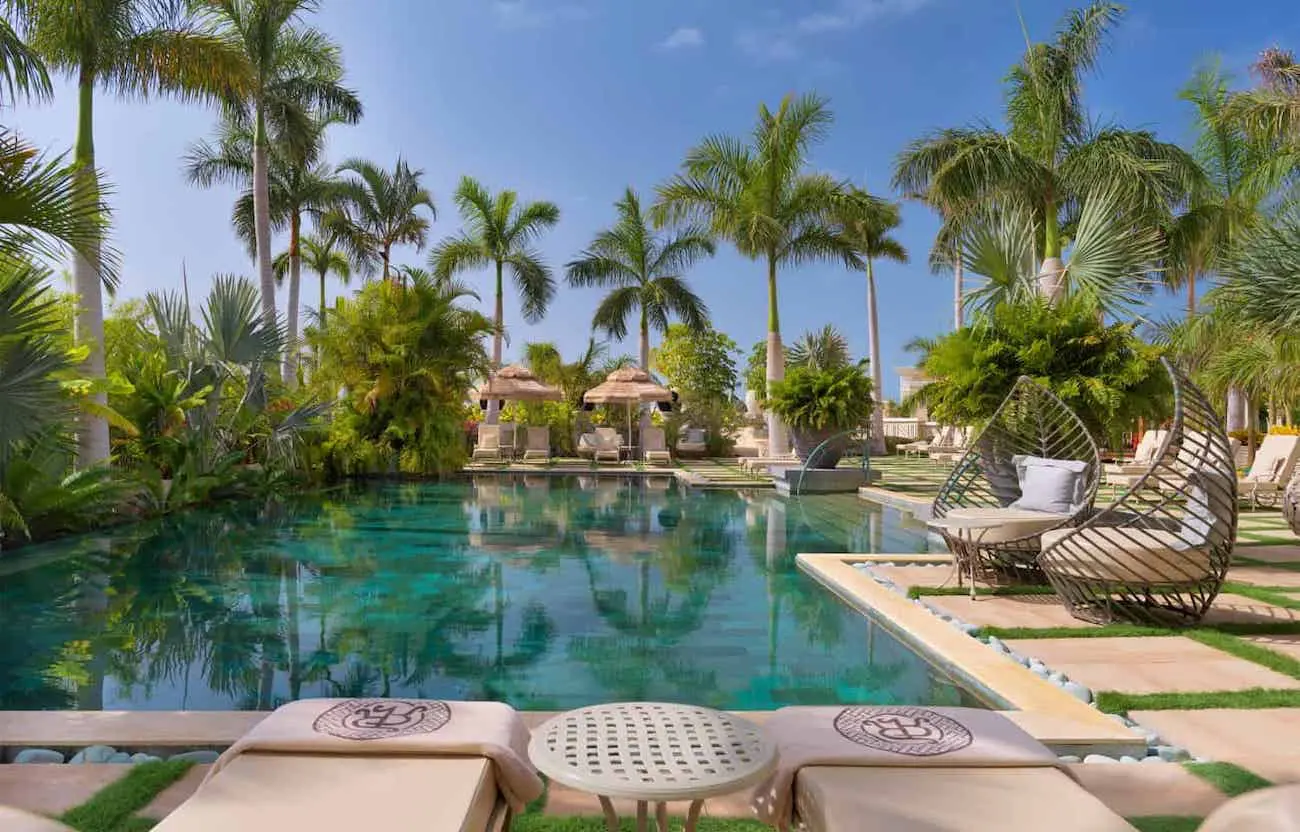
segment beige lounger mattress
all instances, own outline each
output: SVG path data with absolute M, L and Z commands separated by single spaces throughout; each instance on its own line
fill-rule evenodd
M 160 832 L 285 832 L 292 829 L 328 832 L 484 832 L 493 820 L 498 794 L 491 763 L 486 758 L 437 758 L 319 755 L 287 755 L 250 753 L 239 756 L 154 829 Z
M 796 780 L 796 828 L 802 832 L 990 832 L 1017 832 L 1021 830 L 1050 830 L 1054 832 L 1131 832 L 1134 828 L 1061 771 L 1054 768 L 920 768 L 810 767 L 799 770 Z

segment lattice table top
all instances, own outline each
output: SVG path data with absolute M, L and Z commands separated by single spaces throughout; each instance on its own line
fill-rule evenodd
M 758 782 L 772 770 L 776 759 L 775 748 L 752 723 L 708 708 L 662 703 L 616 703 L 573 710 L 547 721 L 535 731 L 528 751 L 533 762 L 544 774 L 565 785 L 608 797 L 653 801 L 692 800 L 742 789 Z

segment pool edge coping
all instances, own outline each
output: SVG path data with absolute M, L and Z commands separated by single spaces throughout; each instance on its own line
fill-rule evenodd
M 924 658 L 956 674 L 958 681 L 988 692 L 1010 708 L 1001 712 L 1059 754 L 1099 752 L 1113 756 L 1145 752 L 1146 738 L 1040 677 L 1017 662 L 993 650 L 894 590 L 887 588 L 856 567 L 854 563 L 927 562 L 950 559 L 945 555 L 862 555 L 802 553 L 795 558 L 800 569 L 858 611 L 875 618 L 906 643 L 924 652 Z

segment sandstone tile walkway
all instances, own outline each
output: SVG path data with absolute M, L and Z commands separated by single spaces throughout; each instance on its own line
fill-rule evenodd
M 101 789 L 125 774 L 130 766 L 104 764 L 100 765 L 0 765 L 0 804 L 38 814 L 58 815 L 84 802 Z
M 1186 711 L 1134 711 L 1128 715 L 1144 727 L 1158 732 L 1163 740 L 1190 749 L 1194 754 L 1216 760 L 1236 763 L 1276 783 L 1300 782 L 1300 708 L 1255 710 L 1213 709 Z
M 893 582 L 898 586 L 906 589 L 912 587 L 936 588 L 957 586 L 957 577 L 952 565 L 934 566 L 905 565 L 888 567 L 873 567 L 872 572 Z
M 1070 767 L 1071 772 L 1082 785 L 1118 814 L 1125 817 L 1162 815 L 1205 816 L 1227 800 L 1226 796 L 1204 780 L 1192 774 L 1180 765 L 1172 764 L 1133 765 L 1129 764 L 1077 764 Z
M 1250 565 L 1241 565 L 1230 568 L 1228 575 L 1228 581 L 1267 587 L 1290 587 L 1300 591 L 1300 570 L 1276 568 L 1275 567 Z
M 1036 628 L 1059 627 L 1072 627 L 1085 628 L 1095 626 L 1073 617 L 1054 595 L 1021 595 L 1017 596 L 983 596 L 973 600 L 966 596 L 931 596 L 923 598 L 926 604 L 976 626 L 1021 627 Z
M 1203 620 L 1205 624 L 1228 623 L 1253 623 L 1287 621 L 1300 621 L 1300 611 L 1272 605 L 1254 599 L 1229 593 L 1219 594 Z
M 1266 636 L 1258 636 L 1244 637 L 1244 640 L 1277 652 L 1288 655 L 1295 659 L 1300 660 L 1300 635 L 1268 635 Z
M 1173 692 L 1232 691 L 1256 688 L 1291 689 L 1300 688 L 1298 680 L 1184 637 L 1141 637 L 1062 639 L 1007 640 L 1008 646 L 1020 653 L 1041 659 L 1046 665 L 1097 691 L 1112 691 L 1136 694 Z
M 1236 554 L 1242 557 L 1271 563 L 1288 564 L 1300 564 L 1300 545 L 1294 544 L 1280 545 L 1244 546 L 1237 549 Z

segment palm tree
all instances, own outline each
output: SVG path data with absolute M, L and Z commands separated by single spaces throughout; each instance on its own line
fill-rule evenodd
M 231 112 L 252 129 L 252 193 L 255 242 L 263 316 L 270 324 L 277 318 L 271 241 L 270 158 L 272 145 L 276 140 L 292 142 L 311 133 L 302 126 L 313 121 L 357 123 L 363 108 L 356 94 L 342 86 L 343 68 L 338 47 L 320 31 L 301 25 L 301 16 L 317 8 L 317 0 L 196 0 L 227 44 L 237 51 L 251 83 L 229 102 Z
M 532 245 L 543 232 L 559 222 L 559 208 L 549 201 L 534 201 L 520 204 L 516 192 L 505 189 L 494 196 L 478 181 L 468 176 L 461 179 L 453 198 L 460 212 L 466 229 L 459 235 L 443 241 L 430 253 L 429 264 L 436 274 L 447 277 L 467 270 L 495 267 L 494 323 L 497 329 L 494 335 L 492 359 L 494 368 L 501 367 L 504 330 L 504 272 L 508 268 L 521 298 L 523 315 L 528 324 L 540 321 L 555 293 L 555 283 L 550 271 Z M 491 402 L 487 416 L 488 422 L 495 423 L 497 415 L 496 402 Z
M 337 246 L 337 238 L 330 233 L 309 235 L 301 240 L 302 264 L 319 278 L 319 304 L 317 312 L 319 325 L 324 326 L 326 311 L 326 279 L 331 273 L 345 286 L 350 283 L 352 273 L 350 261 Z M 283 256 L 287 259 L 288 251 Z
M 861 269 L 866 273 L 869 340 L 869 357 L 876 403 L 872 416 L 871 453 L 883 455 L 886 451 L 881 396 L 884 388 L 880 349 L 878 308 L 874 269 L 875 262 L 879 257 L 906 264 L 909 256 L 902 244 L 889 233 L 901 226 L 901 214 L 899 206 L 872 196 L 864 191 L 855 188 L 850 191 L 840 210 L 840 233 L 848 250 L 846 261 L 851 267 Z
M 7 20 L 0 19 L 0 83 L 6 92 L 5 96 L 0 97 L 0 103 L 11 103 L 21 96 L 41 100 L 52 97 L 52 87 L 46 67 L 40 57 L 14 30 Z
M 225 41 L 189 23 L 180 13 L 184 4 L 153 2 L 149 0 L 88 0 L 72 3 L 62 0 L 23 0 L 12 4 L 35 52 L 44 58 L 50 67 L 76 78 L 79 93 L 78 128 L 74 157 L 85 202 L 99 202 L 100 184 L 96 170 L 93 132 L 95 91 L 100 85 L 121 96 L 147 97 L 156 94 L 172 94 L 186 99 L 222 97 L 247 87 L 247 68 Z M 92 244 L 79 251 L 73 266 L 73 290 L 80 300 L 74 323 L 75 338 L 87 350 L 83 373 L 93 381 L 104 378 L 102 280 L 102 253 L 98 244 Z M 107 419 L 92 414 L 85 417 L 78 431 L 78 461 L 84 466 L 107 460 L 110 451 Z M 91 394 L 93 403 L 101 408 L 107 403 L 103 389 Z
M 340 196 L 340 209 L 327 215 L 322 223 L 324 230 L 337 236 L 338 241 L 350 254 L 354 263 L 367 274 L 373 274 L 377 264 L 382 265 L 382 278 L 391 279 L 391 256 L 394 245 L 413 245 L 421 251 L 426 244 L 431 219 L 436 219 L 436 211 L 431 193 L 421 185 L 422 170 L 411 168 L 400 156 L 393 171 L 388 171 L 369 161 L 358 159 L 349 160 L 339 167 L 339 172 L 350 172 L 355 176 L 344 181 Z M 428 208 L 429 219 L 420 213 L 421 208 Z
M 277 286 L 287 272 L 289 279 L 287 319 L 287 348 L 282 369 L 284 383 L 293 387 L 297 378 L 302 225 L 305 214 L 320 218 L 341 196 L 341 183 L 330 168 L 319 161 L 323 145 L 324 124 L 308 121 L 292 125 L 300 134 L 272 143 L 268 157 L 268 194 L 272 230 L 289 229 L 289 245 L 283 269 L 273 268 Z M 255 251 L 256 245 L 256 196 L 253 190 L 254 135 L 246 126 L 228 121 L 223 124 L 216 142 L 201 141 L 192 146 L 187 155 L 186 171 L 191 182 L 207 188 L 219 181 L 245 186 L 235 204 L 232 221 L 238 235 Z
M 1263 51 L 1252 68 L 1261 81 L 1260 87 L 1234 94 L 1229 109 L 1230 115 L 1253 134 L 1269 142 L 1293 148 L 1300 143 L 1300 66 L 1292 52 L 1274 46 Z
M 800 367 L 818 371 L 841 368 L 848 365 L 851 360 L 848 343 L 844 335 L 833 325 L 827 324 L 822 329 L 806 332 L 787 349 L 786 363 L 790 367 Z
M 635 314 L 639 317 L 640 368 L 649 371 L 651 327 L 663 333 L 674 315 L 695 333 L 708 327 L 708 307 L 687 285 L 682 275 L 697 259 L 715 252 L 714 243 L 700 227 L 688 227 L 669 238 L 657 238 L 642 210 L 638 195 L 630 186 L 622 199 L 614 203 L 619 217 L 616 225 L 599 233 L 579 258 L 567 264 L 568 282 L 575 287 L 600 287 L 612 290 L 598 306 L 593 319 L 593 329 L 603 331 L 616 340 L 623 340 L 628 334 L 627 320 Z
M 778 267 L 842 257 L 842 245 L 831 227 L 832 210 L 842 194 L 840 185 L 829 176 L 805 171 L 809 149 L 824 137 L 833 119 L 826 100 L 815 95 L 786 96 L 775 112 L 760 104 L 758 121 L 748 142 L 732 136 L 711 136 L 687 153 L 682 172 L 658 188 L 659 199 L 654 212 L 657 221 L 699 219 L 714 236 L 729 240 L 743 256 L 766 263 L 768 296 L 767 382 L 769 395 L 774 383 L 784 378 L 784 355 L 781 342 L 777 290 Z M 779 418 L 769 413 L 769 443 L 776 453 L 787 446 L 785 429 Z
M 1085 8 L 1068 12 L 1052 43 L 1027 43 L 1026 55 L 1009 73 L 1006 100 L 1006 133 L 987 125 L 939 130 L 910 143 L 895 163 L 894 187 L 938 205 L 1025 204 L 1037 226 L 1032 251 L 1041 254 L 1039 292 L 1054 300 L 1062 295 L 1064 231 L 1076 221 L 1080 199 L 1095 191 L 1115 192 L 1119 207 L 1143 222 L 1166 220 L 1172 207 L 1199 185 L 1200 174 L 1192 158 L 1176 145 L 1159 142 L 1152 133 L 1090 124 L 1082 102 L 1082 78 L 1096 67 L 1104 39 L 1124 12 L 1120 4 L 1095 1 Z
M 1188 319 L 1196 314 L 1196 291 L 1198 275 L 1214 273 L 1235 242 L 1262 222 L 1267 201 L 1300 165 L 1300 148 L 1286 154 L 1247 132 L 1241 121 L 1231 116 L 1231 80 L 1214 64 L 1199 69 L 1180 95 L 1197 109 L 1197 133 L 1192 154 L 1205 173 L 1205 186 L 1193 194 L 1188 210 L 1176 219 L 1171 226 L 1166 281 L 1173 288 L 1186 287 Z

